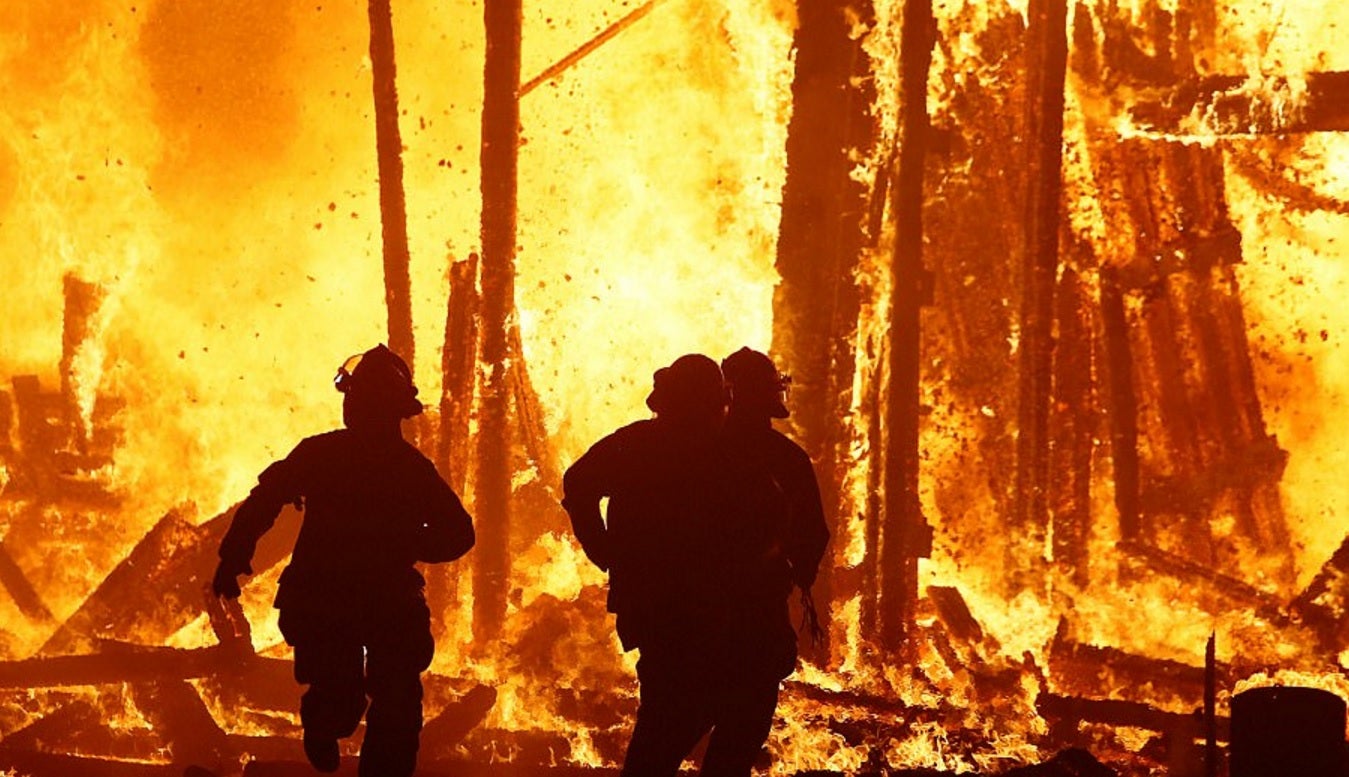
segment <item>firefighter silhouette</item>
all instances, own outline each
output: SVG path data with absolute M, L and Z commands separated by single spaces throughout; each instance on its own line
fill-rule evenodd
M 814 638 L 822 637 L 810 592 L 830 536 L 825 517 L 818 483 L 810 457 L 800 446 L 772 426 L 772 420 L 790 416 L 785 401 L 791 378 L 780 373 L 767 354 L 744 347 L 722 360 L 721 368 L 730 392 L 730 402 L 725 435 L 728 447 L 737 455 L 764 465 L 786 501 L 787 522 L 781 536 L 789 580 L 801 591 L 805 617 Z
M 564 505 L 587 558 L 609 573 L 608 603 L 624 650 L 638 650 L 639 712 L 623 765 L 623 775 L 653 777 L 671 776 L 702 737 L 710 734 L 702 769 L 704 775 L 747 775 L 759 756 L 772 723 L 780 680 L 795 668 L 795 639 L 785 605 L 790 586 L 790 564 L 783 550 L 788 514 L 785 496 L 765 464 L 740 455 L 725 433 L 726 391 L 718 364 L 704 355 L 691 354 L 656 372 L 648 404 L 656 417 L 627 425 L 597 442 L 564 474 Z M 603 516 L 599 505 L 606 496 L 609 502 Z
M 358 766 L 361 777 L 406 777 L 414 772 L 422 722 L 421 672 L 430 665 L 434 649 L 422 577 L 415 567 L 416 562 L 447 562 L 461 557 L 475 544 L 470 516 L 431 462 L 402 437 L 400 422 L 423 411 L 406 363 L 382 344 L 344 362 L 335 379 L 343 398 L 344 428 L 303 439 L 287 457 L 269 466 L 236 512 L 221 545 L 213 589 L 218 596 L 239 597 L 238 575 L 249 574 L 255 546 L 287 502 L 303 508 L 304 518 L 291 560 L 281 576 L 275 601 L 282 635 L 293 648 L 295 679 L 308 687 L 300 700 L 305 754 L 318 771 L 334 772 L 340 765 L 338 740 L 353 734 L 364 714 L 367 726 Z

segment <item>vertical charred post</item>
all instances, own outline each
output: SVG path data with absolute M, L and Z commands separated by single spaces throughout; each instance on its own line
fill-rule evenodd
M 885 409 L 888 434 L 884 467 L 884 513 L 879 552 L 881 609 L 879 623 L 882 644 L 891 650 L 901 645 L 914 615 L 917 599 L 917 558 L 927 555 L 926 528 L 918 495 L 920 394 L 920 313 L 932 285 L 923 263 L 923 181 L 928 142 L 927 84 L 935 36 L 931 0 L 906 0 L 903 10 L 900 51 L 900 148 L 897 179 L 893 191 L 896 232 L 892 264 L 893 296 L 891 301 L 888 402 Z
M 1054 566 L 1080 587 L 1088 584 L 1088 556 L 1091 520 L 1091 478 L 1096 420 L 1094 394 L 1093 343 L 1091 314 L 1093 305 L 1089 302 L 1085 281 L 1077 270 L 1066 267 L 1058 284 L 1055 303 L 1058 326 L 1058 341 L 1053 366 L 1053 405 L 1049 414 L 1052 429 L 1050 465 L 1056 476 L 1048 485 Z M 1073 253 L 1078 256 L 1090 252 L 1086 246 L 1075 246 Z
M 1106 362 L 1106 375 L 1115 501 L 1119 516 L 1121 540 L 1129 541 L 1138 539 L 1140 532 L 1140 474 L 1139 470 L 1137 400 L 1133 383 L 1133 359 L 1123 293 L 1117 271 L 1107 264 L 1100 269 L 1100 307 Z
M 1286 456 L 1264 427 L 1235 269 L 1242 260 L 1241 237 L 1226 209 L 1226 156 L 1220 147 L 1165 134 L 1123 139 L 1105 123 L 1087 137 L 1104 208 L 1123 226 L 1117 231 L 1133 241 L 1101 271 L 1102 317 L 1110 364 L 1112 442 L 1121 533 L 1129 552 L 1155 567 L 1157 558 L 1170 556 L 1222 575 L 1292 586 L 1290 538 L 1277 491 Z M 1216 3 L 1197 0 L 1172 13 L 1158 9 L 1140 20 L 1111 6 L 1079 17 L 1079 24 L 1099 26 L 1083 39 L 1099 42 L 1100 65 L 1077 73 L 1086 100 L 1108 100 L 1130 89 L 1203 83 L 1202 73 L 1218 40 Z
M 1212 632 L 1206 645 L 1204 694 L 1205 764 L 1205 777 L 1219 777 L 1219 757 L 1216 707 L 1217 687 L 1216 635 Z
M 860 302 L 854 276 L 864 239 L 863 226 L 866 216 L 866 187 L 850 178 L 856 154 L 867 154 L 873 144 L 874 128 L 870 110 L 874 94 L 870 74 L 870 59 L 852 33 L 856 24 L 870 27 L 875 19 L 870 0 L 841 3 L 830 0 L 799 0 L 792 116 L 786 141 L 787 163 L 776 263 L 781 280 L 773 296 L 774 321 L 772 350 L 782 370 L 792 375 L 792 434 L 816 463 L 827 520 L 835 526 L 842 481 L 841 447 L 846 439 L 846 419 L 854 367 L 853 340 Z M 816 602 L 825 610 L 835 596 L 831 562 L 825 561 L 816 584 Z
M 483 4 L 486 39 L 481 160 L 482 225 L 481 314 L 481 364 L 484 371 L 477 443 L 477 470 L 474 482 L 474 502 L 478 540 L 475 551 L 474 604 L 474 629 L 477 640 L 491 639 L 499 632 L 506 611 L 509 556 L 512 440 L 509 413 L 511 390 L 509 351 L 509 333 L 514 313 L 514 297 L 522 8 L 520 0 L 492 0 Z
M 98 285 L 81 279 L 72 274 L 67 274 L 63 280 L 64 307 L 62 337 L 62 354 L 59 366 L 62 399 L 65 406 L 65 422 L 73 432 L 75 447 L 81 452 L 87 452 L 88 441 L 80 418 L 78 377 L 75 362 L 77 354 L 91 336 L 92 322 L 105 296 L 104 290 Z
M 450 267 L 445 339 L 442 355 L 442 392 L 439 416 L 440 428 L 437 443 L 437 461 L 446 467 L 449 483 L 456 492 L 462 495 L 467 478 L 469 461 L 468 447 L 470 418 L 473 408 L 479 333 L 478 256 L 473 253 L 467 260 L 455 262 Z
M 1028 100 L 1026 125 L 1031 144 L 1028 167 L 1019 352 L 1020 381 L 1015 489 L 1015 513 L 1007 566 L 1010 587 L 1018 590 L 1035 577 L 1034 566 L 1041 555 L 1048 524 L 1049 418 L 1054 348 L 1054 291 L 1059 263 L 1059 236 L 1061 213 L 1064 88 L 1067 60 L 1067 9 L 1066 0 L 1030 0 L 1027 57 Z
M 388 316 L 389 348 L 414 365 L 414 348 L 410 296 L 409 254 L 403 181 L 402 145 L 398 121 L 398 103 L 396 87 L 396 70 L 390 0 L 370 0 L 368 8 L 371 33 L 370 40 L 376 125 L 386 304 Z
M 449 270 L 449 289 L 442 360 L 442 393 L 439 401 L 438 428 L 435 458 L 455 492 L 463 496 L 468 478 L 470 462 L 470 422 L 475 403 L 478 354 L 480 301 L 478 291 L 479 256 L 475 253 L 465 260 L 453 262 Z M 431 565 L 425 571 L 427 596 L 437 628 L 443 627 L 446 614 L 459 611 L 458 581 L 461 573 L 459 565 Z

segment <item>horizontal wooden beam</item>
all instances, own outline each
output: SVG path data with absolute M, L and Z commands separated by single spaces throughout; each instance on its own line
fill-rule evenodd
M 1132 106 L 1129 112 L 1134 123 L 1144 130 L 1168 134 L 1196 134 L 1196 123 L 1201 135 L 1234 136 L 1315 132 L 1339 132 L 1349 130 L 1349 71 L 1307 74 L 1305 89 L 1296 88 L 1284 77 L 1271 77 L 1263 83 L 1255 82 L 1248 76 L 1217 75 L 1184 82 Z

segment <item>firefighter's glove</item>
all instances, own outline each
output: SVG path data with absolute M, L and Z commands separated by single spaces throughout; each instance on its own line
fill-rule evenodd
M 222 560 L 217 567 L 212 583 L 212 591 L 216 596 L 233 599 L 241 596 L 241 590 L 237 579 L 240 572 L 235 568 Z

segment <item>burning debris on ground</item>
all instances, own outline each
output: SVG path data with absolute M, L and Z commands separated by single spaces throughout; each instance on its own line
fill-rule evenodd
M 1331 751 L 1342 745 L 1349 541 L 1338 512 L 1349 497 L 1342 260 L 1348 198 L 1343 7 L 1250 0 L 785 3 L 748 0 L 453 4 L 377 0 L 304 6 L 241 0 L 225 15 L 206 0 L 126 5 L 97 1 L 8 12 L 0 41 L 0 247 L 10 259 L 0 386 L 0 769 L 26 776 L 311 774 L 299 738 L 297 684 L 270 598 L 303 519 L 288 508 L 260 544 L 242 600 L 222 603 L 207 594 L 222 535 L 264 463 L 333 417 L 330 361 L 379 339 L 408 355 L 431 410 L 408 430 L 478 519 L 480 544 L 461 569 L 426 570 L 438 655 L 427 676 L 421 774 L 616 774 L 638 704 L 633 655 L 621 653 L 605 603 L 604 577 L 585 560 L 557 503 L 562 472 L 600 431 L 640 417 L 652 370 L 682 352 L 764 348 L 793 379 L 787 432 L 812 455 L 833 537 L 814 596 L 829 631 L 785 684 L 760 773 L 775 775 L 1026 775 L 1220 777 L 1277 753 L 1251 714 L 1305 715 Z M 359 733 L 338 772 L 352 775 Z

